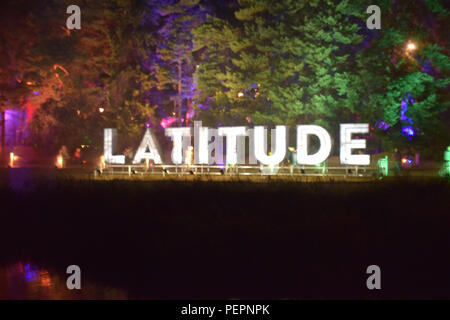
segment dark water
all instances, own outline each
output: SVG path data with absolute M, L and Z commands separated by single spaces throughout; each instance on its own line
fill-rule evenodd
M 111 299 L 116 300 L 127 299 L 127 294 L 123 291 L 98 285 L 82 283 L 81 290 L 69 290 L 66 285 L 66 278 L 51 272 L 32 263 L 18 262 L 7 266 L 0 267 L 0 299 L 3 300 L 26 300 L 30 299 L 35 300 L 72 299 Z
M 429 179 L 384 179 L 379 181 L 355 183 L 340 182 L 318 183 L 280 182 L 254 183 L 242 181 L 153 181 L 69 179 L 59 170 L 16 169 L 0 171 L 0 299 L 285 299 L 313 299 L 374 298 L 374 294 L 366 289 L 366 267 L 375 263 L 382 268 L 382 289 L 376 297 L 387 299 L 448 299 L 450 291 L 450 258 L 448 254 L 450 246 L 450 186 L 447 180 Z M 66 268 L 72 264 L 79 265 L 82 271 L 81 291 L 68 290 Z

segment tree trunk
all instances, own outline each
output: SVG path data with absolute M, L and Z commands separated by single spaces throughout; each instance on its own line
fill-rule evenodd
M 178 95 L 177 99 L 178 109 L 177 113 L 178 113 L 177 117 L 178 119 L 177 120 L 180 126 L 182 125 L 181 121 L 182 115 L 182 108 L 181 91 L 182 75 L 182 71 L 181 60 L 179 60 L 178 63 L 178 70 L 177 89 Z

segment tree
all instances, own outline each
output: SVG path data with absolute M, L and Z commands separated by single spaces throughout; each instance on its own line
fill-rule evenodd
M 366 26 L 366 1 L 289 1 L 241 0 L 235 11 L 235 19 L 223 19 L 211 17 L 195 31 L 196 50 L 203 51 L 203 60 L 196 73 L 200 93 L 196 97 L 199 107 L 210 107 L 201 117 L 233 123 L 248 122 L 258 124 L 282 124 L 314 123 L 322 125 L 337 135 L 338 123 L 360 121 L 370 123 L 373 130 L 378 127 L 385 129 L 389 127 L 388 134 L 381 130 L 375 130 L 375 134 L 384 141 L 385 148 L 389 149 L 393 144 L 404 145 L 414 143 L 416 148 L 439 150 L 448 138 L 448 82 L 448 62 L 446 30 L 448 23 L 448 11 L 437 1 L 406 3 L 386 0 L 379 3 L 382 8 L 382 29 L 370 31 Z M 418 48 L 406 47 L 411 39 Z M 429 142 L 438 140 L 442 142 L 434 144 Z
M 179 1 L 170 1 L 160 2 L 157 11 L 160 16 L 160 27 L 157 33 L 161 38 L 156 50 L 156 54 L 158 61 L 157 78 L 159 90 L 165 90 L 170 97 L 174 107 L 171 113 L 176 115 L 178 124 L 181 125 L 185 115 L 186 123 L 192 116 L 192 100 L 194 93 L 194 79 L 193 74 L 196 68 L 195 58 L 192 53 L 193 43 L 193 38 L 192 29 L 200 25 L 205 18 L 207 10 L 202 5 L 200 0 L 183 0 Z
M 382 6 L 383 18 L 383 29 L 369 34 L 368 47 L 360 53 L 359 66 L 360 74 L 364 84 L 363 88 L 367 93 L 363 98 L 368 107 L 366 113 L 376 111 L 376 117 L 387 125 L 380 126 L 379 134 L 383 140 L 386 150 L 395 147 L 405 149 L 409 148 L 422 151 L 425 156 L 438 155 L 446 146 L 450 137 L 448 131 L 448 94 L 450 61 L 447 48 L 446 27 L 449 12 L 441 7 L 438 1 L 413 2 L 409 4 L 384 1 Z
M 196 30 L 197 49 L 208 47 L 207 57 L 197 72 L 200 92 L 199 103 L 209 103 L 215 108 L 224 108 L 241 121 L 247 120 L 256 124 L 284 124 L 317 123 L 333 129 L 338 122 L 344 120 L 348 121 L 358 108 L 357 97 L 353 89 L 358 78 L 354 71 L 357 47 L 364 38 L 356 32 L 360 29 L 353 21 L 361 15 L 354 12 L 347 1 L 340 1 L 336 4 L 329 1 L 289 1 L 241 0 L 235 14 L 237 21 L 225 21 L 215 18 L 210 18 L 205 25 Z
M 15 110 L 28 109 L 29 117 L 43 103 L 50 99 L 59 99 L 61 95 L 61 87 L 66 71 L 60 65 L 71 61 L 74 43 L 72 38 L 66 36 L 66 29 L 58 22 L 64 14 L 58 16 L 53 13 L 60 11 L 64 13 L 66 8 L 61 2 L 46 0 L 38 4 L 25 1 L 5 1 L 1 10 L 0 25 L 0 40 L 2 44 L 0 48 L 1 61 L 0 70 L 0 79 L 3 120 L 5 119 L 4 112 L 6 108 Z M 3 122 L 2 131 L 2 152 L 5 152 L 5 126 Z

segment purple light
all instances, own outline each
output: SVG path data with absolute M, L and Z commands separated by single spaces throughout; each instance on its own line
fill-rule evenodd
M 28 283 L 29 282 L 37 281 L 39 276 L 39 272 L 37 267 L 29 264 L 25 264 L 24 267 L 24 273 L 25 279 Z
M 401 102 L 401 107 L 400 120 L 403 121 L 407 121 L 410 123 L 408 124 L 413 124 L 413 122 L 411 118 L 407 116 L 406 117 L 406 112 L 408 109 L 408 100 L 403 100 Z M 412 99 L 409 100 L 412 103 L 416 102 Z M 409 99 L 410 95 L 408 92 L 408 99 Z
M 402 128 L 402 133 L 407 136 L 411 137 L 415 135 L 415 133 L 414 129 L 410 126 L 407 126 Z
M 384 121 L 380 121 L 378 124 L 378 128 L 383 130 L 387 130 L 390 126 L 386 123 Z
M 40 94 L 38 91 L 34 91 L 33 93 L 36 97 L 37 96 Z

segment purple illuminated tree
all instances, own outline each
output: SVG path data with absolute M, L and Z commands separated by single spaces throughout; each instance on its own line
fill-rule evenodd
M 196 58 L 192 53 L 193 45 L 193 37 L 192 30 L 199 25 L 205 20 L 207 11 L 200 0 L 187 0 L 179 1 L 167 0 L 165 1 L 153 1 L 155 4 L 155 11 L 159 16 L 159 22 L 157 34 L 160 38 L 155 54 L 156 58 L 157 68 L 156 73 L 158 90 L 164 91 L 169 99 L 172 103 L 172 110 L 164 110 L 170 115 L 176 116 L 178 125 L 181 125 L 192 117 L 192 101 L 195 91 L 195 83 L 193 75 L 197 67 Z

